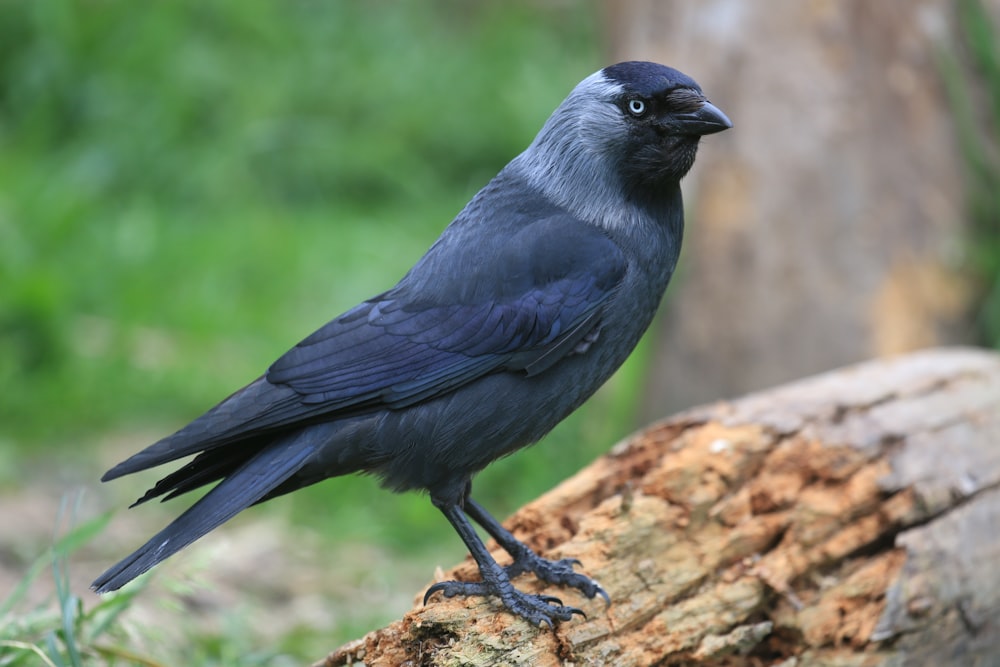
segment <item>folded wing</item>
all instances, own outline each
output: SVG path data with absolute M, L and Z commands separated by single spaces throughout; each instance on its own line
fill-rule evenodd
M 447 243 L 438 242 L 395 288 L 354 308 L 322 327 L 276 361 L 264 376 L 240 390 L 183 429 L 144 450 L 107 472 L 105 481 L 198 452 L 307 424 L 373 409 L 398 409 L 444 395 L 491 372 L 541 373 L 572 352 L 587 335 L 599 326 L 602 308 L 622 278 L 627 267 L 620 249 L 598 230 L 564 215 L 542 219 L 519 228 L 497 248 L 480 248 L 474 253 L 452 253 Z M 452 254 L 468 262 L 471 255 L 476 266 L 448 266 Z

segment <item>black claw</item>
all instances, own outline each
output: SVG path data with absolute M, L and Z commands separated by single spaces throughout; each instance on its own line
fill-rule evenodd
M 513 587 L 509 579 L 518 574 L 529 571 L 545 582 L 575 588 L 591 599 L 599 596 L 604 599 L 606 606 L 610 606 L 611 600 L 607 592 L 594 580 L 574 570 L 574 566 L 582 565 L 578 559 L 570 558 L 552 561 L 541 558 L 525 548 L 512 563 L 493 575 L 501 578 L 488 581 L 470 582 L 447 581 L 437 583 L 428 588 L 424 596 L 425 605 L 436 592 L 447 598 L 458 596 L 496 596 L 513 613 L 523 618 L 533 625 L 555 627 L 559 622 L 568 621 L 577 615 L 587 620 L 587 614 L 579 608 L 565 606 L 559 597 L 543 594 L 533 595 L 522 592 Z
M 433 585 L 425 592 L 423 599 L 423 604 L 426 605 L 428 601 L 432 596 L 435 593 L 443 589 L 444 588 L 441 583 Z
M 437 592 L 441 592 L 445 598 L 450 598 L 458 596 L 485 596 L 493 594 L 493 590 L 483 582 L 471 582 L 445 581 L 432 585 L 426 592 L 424 598 L 425 605 L 432 595 Z
M 528 551 L 523 553 L 510 565 L 505 568 L 508 576 L 513 577 L 521 573 L 530 571 L 545 582 L 575 588 L 591 600 L 599 595 L 603 598 L 608 607 L 611 603 L 610 596 L 597 582 L 582 574 L 574 571 L 573 567 L 583 565 L 578 559 L 569 558 L 553 561 L 541 558 L 532 552 Z
M 462 596 L 495 596 L 514 614 L 521 617 L 534 626 L 547 625 L 553 628 L 560 622 L 571 620 L 576 615 L 587 617 L 581 609 L 564 606 L 559 598 L 549 595 L 532 595 L 516 590 L 510 579 L 529 570 L 546 583 L 575 587 L 590 599 L 599 594 L 609 603 L 609 597 L 597 583 L 588 577 L 575 571 L 573 566 L 582 565 L 578 559 L 570 558 L 552 561 L 541 558 L 516 538 L 468 496 L 466 487 L 464 510 L 454 503 L 440 501 L 436 503 L 462 538 L 479 567 L 482 578 L 481 582 L 440 582 L 430 587 L 424 597 L 425 603 L 435 592 L 442 592 L 445 597 Z M 504 568 L 491 556 L 469 522 L 466 512 L 488 532 L 515 560 Z
M 569 621 L 575 614 L 586 618 L 586 614 L 580 609 L 564 606 L 559 598 L 549 595 L 532 595 L 519 591 L 509 584 L 503 585 L 490 584 L 486 582 L 468 582 L 446 581 L 437 583 L 428 588 L 424 596 L 424 605 L 436 593 L 440 592 L 447 598 L 458 596 L 497 596 L 506 607 L 535 626 L 546 625 L 553 628 L 561 621 Z

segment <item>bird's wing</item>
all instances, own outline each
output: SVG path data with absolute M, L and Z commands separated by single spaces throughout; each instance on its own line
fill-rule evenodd
M 373 404 L 395 410 L 449 392 L 474 379 L 499 370 L 539 374 L 575 349 L 582 339 L 599 324 L 601 308 L 625 273 L 625 259 L 617 246 L 597 230 L 564 216 L 528 225 L 494 252 L 474 253 L 477 265 L 468 271 L 435 274 L 433 294 L 421 289 L 419 280 L 404 281 L 393 290 L 337 318 L 300 343 L 272 365 L 266 376 L 269 383 L 288 386 L 300 395 L 304 405 L 321 404 L 331 411 Z
M 395 288 L 354 308 L 322 327 L 276 361 L 264 376 L 230 396 L 184 428 L 123 461 L 103 475 L 105 481 L 200 452 L 270 434 L 278 430 L 369 409 L 399 409 L 449 392 L 478 377 L 503 370 L 537 375 L 571 353 L 600 320 L 601 310 L 626 271 L 623 252 L 599 230 L 565 215 L 554 215 L 520 227 L 508 236 L 494 235 L 494 245 L 473 246 L 439 241 Z

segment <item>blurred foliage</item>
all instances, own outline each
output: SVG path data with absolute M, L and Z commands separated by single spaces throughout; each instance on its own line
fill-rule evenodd
M 602 65 L 595 2 L 542 3 L 523 0 L 353 3 L 309 0 L 257 4 L 226 0 L 136 3 L 125 0 L 42 0 L 0 3 L 0 386 L 0 449 L 7 486 L 26 483 L 24 460 L 37 457 L 51 478 L 53 459 L 96 476 L 97 446 L 109 434 L 167 434 L 252 379 L 287 348 L 338 313 L 394 284 L 471 196 L 528 143 L 573 84 Z M 460 559 L 465 550 L 426 498 L 385 494 L 369 478 L 349 478 L 313 487 L 262 510 L 281 513 L 340 544 L 367 539 L 417 559 L 421 550 L 453 545 L 448 562 Z M 560 427 L 545 444 L 494 465 L 477 487 L 478 498 L 501 517 L 598 455 L 631 427 L 642 364 L 634 359 L 595 400 Z M 93 619 L 75 597 L 63 590 L 50 640 L 32 643 L 58 664 L 73 662 L 70 630 Z M 313 638 L 289 638 L 289 650 L 304 660 L 367 628 L 342 627 Z M 189 649 L 211 663 L 232 661 L 200 636 Z M 135 496 L 157 473 L 120 483 Z M 148 444 L 145 439 L 124 445 L 116 435 L 116 458 Z M 219 647 L 254 646 L 252 633 L 247 641 L 219 637 Z M 400 613 L 391 608 L 365 627 Z
M 984 343 L 1000 349 L 1000 48 L 998 44 L 1000 29 L 993 21 L 980 0 L 962 0 L 957 6 L 962 53 L 962 58 L 946 55 L 944 59 L 945 79 L 955 113 L 957 131 L 966 165 L 968 209 L 972 232 L 969 250 L 973 268 L 982 283 L 983 293 L 979 316 L 979 324 Z
M 105 430 L 168 433 L 253 378 L 288 347 L 341 311 L 391 286 L 418 258 L 469 197 L 529 142 L 544 120 L 578 80 L 601 66 L 595 8 L 586 3 L 485 2 L 389 3 L 192 1 L 149 5 L 107 0 L 55 0 L 0 5 L 0 384 L 17 390 L 0 392 L 0 440 L 37 452 L 45 444 L 70 456 L 94 457 L 77 443 Z M 629 430 L 637 382 L 617 380 L 597 399 L 604 404 L 576 416 L 554 436 L 558 443 L 501 464 L 496 483 L 482 490 L 508 511 L 581 466 Z M 348 480 L 341 497 L 370 497 L 371 480 Z M 325 489 L 308 493 L 327 504 Z M 642 364 L 631 362 L 633 381 Z
M 58 447 L 104 430 L 169 432 L 254 377 L 293 343 L 339 312 L 394 284 L 472 194 L 528 143 L 549 113 L 579 79 L 600 66 L 595 9 L 586 3 L 465 2 L 343 3 L 299 0 L 285 3 L 181 2 L 149 5 L 107 0 L 56 0 L 0 5 L 0 384 L 17 390 L 0 392 L 0 437 L 9 444 Z M 509 510 L 595 456 L 630 425 L 634 382 L 613 382 L 595 416 L 577 415 L 546 454 L 503 466 L 516 481 L 492 487 Z M 366 493 L 371 481 L 356 480 L 343 493 Z M 76 445 L 65 452 L 88 456 Z
M 107 598 L 86 610 L 81 599 L 71 591 L 68 573 L 69 556 L 100 533 L 105 527 L 110 517 L 105 514 L 73 527 L 74 517 L 69 518 L 71 527 L 67 534 L 56 540 L 50 550 L 38 557 L 12 591 L 0 601 L 0 666 L 8 667 L 40 665 L 81 667 L 97 660 L 107 663 L 141 664 L 156 667 L 157 663 L 117 647 L 125 638 L 118 624 L 119 616 L 127 610 L 133 597 L 142 589 L 134 586 L 129 592 Z M 27 591 L 45 570 L 50 571 L 55 584 L 54 600 L 49 604 L 37 605 L 27 610 L 23 608 Z M 64 502 L 61 514 L 65 514 L 66 506 Z
M 420 3 L 295 1 L 286 3 L 182 2 L 143 6 L 127 2 L 54 0 L 0 5 L 0 384 L 19 389 L 0 393 L 0 422 L 8 439 L 62 441 L 67 435 L 150 421 L 176 425 L 254 377 L 293 342 L 357 301 L 392 285 L 475 190 L 522 148 L 573 83 L 597 66 L 592 13 L 570 5 L 442 2 L 429 11 Z

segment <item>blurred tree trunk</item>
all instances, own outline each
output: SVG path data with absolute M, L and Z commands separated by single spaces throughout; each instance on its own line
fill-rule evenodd
M 648 59 L 674 66 L 698 80 L 708 96 L 734 120 L 734 130 L 704 140 L 696 169 L 684 183 L 689 225 L 680 269 L 655 332 L 654 368 L 642 420 L 697 403 L 734 395 L 861 359 L 971 339 L 969 283 L 957 270 L 963 261 L 963 193 L 960 158 L 937 57 L 952 41 L 954 3 L 943 0 L 829 2 L 714 0 L 692 3 L 675 0 L 631 0 L 604 4 L 613 60 Z

